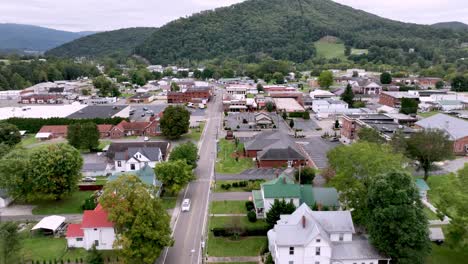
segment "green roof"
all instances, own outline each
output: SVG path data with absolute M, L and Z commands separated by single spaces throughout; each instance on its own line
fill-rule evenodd
M 155 180 L 155 185 L 155 186 L 159 186 L 163 185 L 156 179 L 156 176 L 154 170 L 149 165 L 145 165 L 143 168 L 137 171 L 131 172 L 123 172 L 115 173 L 108 178 L 108 181 L 112 181 L 116 179 L 120 176 L 126 174 L 135 175 L 144 183 L 148 185 L 153 185 Z
M 252 191 L 255 207 L 258 208 L 264 208 L 264 205 L 261 190 L 254 190 Z
M 416 179 L 416 185 L 420 192 L 421 191 L 426 191 L 430 190 L 430 188 L 427 184 L 423 179 Z
M 265 198 L 300 198 L 300 186 L 296 184 L 290 178 L 283 174 L 276 179 L 267 182 L 262 184 L 262 187 Z

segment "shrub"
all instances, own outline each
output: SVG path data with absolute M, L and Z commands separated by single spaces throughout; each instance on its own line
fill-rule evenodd
M 248 236 L 266 236 L 266 235 L 269 230 L 270 229 L 266 226 L 262 227 L 256 227 L 244 228 L 238 229 L 240 228 L 214 228 L 210 231 L 212 231 L 214 236 L 217 237 L 228 237 L 239 236 L 243 237 Z
M 245 191 L 249 191 L 261 189 L 260 188 L 261 181 L 249 181 L 249 182 L 245 188 Z
M 273 261 L 273 259 L 270 253 L 269 253 L 265 261 L 265 264 L 275 264 Z
M 239 182 L 239 187 L 246 187 L 248 183 L 247 181 L 243 181 Z
M 253 210 L 254 208 L 254 203 L 251 201 L 247 201 L 245 204 L 246 210 L 249 211 Z
M 310 113 L 307 111 L 306 110 L 303 114 L 303 119 L 306 120 L 310 120 Z
M 95 196 L 91 196 L 87 198 L 86 198 L 81 207 L 82 207 L 83 210 L 91 210 L 95 209 L 96 205 L 96 203 L 94 197 Z
M 247 216 L 249 221 L 252 222 L 252 223 L 257 221 L 257 217 L 255 211 L 252 210 L 248 212 Z
M 239 185 L 238 182 L 233 182 L 232 185 L 232 187 L 236 188 L 240 186 Z
M 229 190 L 231 188 L 231 184 L 227 183 L 229 184 L 221 184 L 221 188 L 225 190 Z

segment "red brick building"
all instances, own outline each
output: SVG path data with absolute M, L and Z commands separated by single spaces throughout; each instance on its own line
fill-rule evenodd
M 124 120 L 117 125 L 112 128 L 110 132 L 110 138 L 122 138 L 126 136 L 157 136 L 161 134 L 159 119 L 154 119 L 148 122 L 128 122 Z
M 203 87 L 205 88 L 190 88 L 184 91 L 174 92 L 168 92 L 167 99 L 168 103 L 188 103 L 194 101 L 205 100 L 209 101 L 211 98 L 212 94 L 212 90 L 208 87 Z
M 390 107 L 399 108 L 401 105 L 401 101 L 403 98 L 407 98 L 414 99 L 418 101 L 419 101 L 419 97 L 416 95 L 409 94 L 408 92 L 382 92 L 379 96 L 379 104 L 386 105 Z
M 62 102 L 62 97 L 58 95 L 40 94 L 31 94 L 33 95 L 29 95 L 21 96 L 20 103 L 25 104 L 57 104 Z
M 66 138 L 67 136 L 68 129 L 68 125 L 46 125 L 42 127 L 38 133 L 50 133 L 50 138 L 60 138 L 58 137 Z M 110 136 L 111 128 L 112 130 L 113 126 L 108 124 L 97 125 L 100 134 L 100 138 L 105 138 Z

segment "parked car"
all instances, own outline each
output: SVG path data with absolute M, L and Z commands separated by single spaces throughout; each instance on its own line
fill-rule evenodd
M 191 204 L 190 199 L 184 199 L 182 203 L 182 212 L 188 212 L 190 210 L 190 206 Z
M 84 177 L 82 180 L 82 182 L 96 182 L 96 178 L 90 177 Z

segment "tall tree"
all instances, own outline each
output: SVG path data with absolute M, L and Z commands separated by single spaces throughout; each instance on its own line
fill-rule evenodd
M 263 92 L 264 90 L 264 88 L 262 84 L 260 83 L 258 83 L 256 87 L 258 92 Z
M 181 106 L 173 106 L 171 105 L 166 108 L 160 120 L 160 124 L 163 135 L 170 139 L 178 139 L 182 135 L 188 132 L 189 128 L 190 113 L 185 107 Z
M 95 150 L 98 148 L 99 144 L 100 133 L 96 124 L 91 122 L 89 122 L 81 125 L 81 134 L 80 132 L 81 140 L 81 148 L 84 149 Z
M 468 91 L 468 78 L 462 75 L 457 75 L 459 76 L 454 77 L 451 84 L 452 90 L 457 92 L 461 92 Z
M 79 123 L 74 123 L 69 125 L 68 124 L 67 135 L 67 139 L 69 144 L 74 147 L 78 149 L 82 148 L 81 147 L 81 124 Z
M 164 190 L 165 190 L 172 194 L 176 194 L 186 186 L 189 182 L 195 178 L 191 166 L 187 164 L 185 160 L 177 160 L 173 161 L 159 163 L 154 169 L 156 174 L 158 178 L 163 184 Z
M 415 114 L 417 113 L 419 102 L 412 98 L 402 98 L 401 101 L 400 113 L 407 114 Z
M 312 184 L 316 173 L 314 168 L 308 167 L 303 167 L 305 168 L 301 168 L 295 172 L 295 179 L 301 184 Z
M 106 184 L 103 194 L 100 199 L 100 203 L 109 214 L 109 220 L 113 222 L 118 235 L 114 247 L 122 247 L 119 253 L 124 259 L 126 263 L 154 263 L 164 248 L 173 244 L 171 237 L 170 218 L 163 206 L 161 200 L 155 197 L 155 189 L 147 186 L 139 180 L 138 176 L 132 175 L 123 175 L 116 180 Z
M 16 263 L 20 263 L 19 258 L 19 252 L 21 248 L 21 238 L 18 231 L 18 224 L 14 222 L 5 222 L 0 224 L 0 263 L 3 264 Z
M 18 129 L 15 125 L 4 122 L 0 122 L 0 144 L 5 144 L 9 146 L 13 146 L 17 144 L 21 141 L 21 137 L 20 133 Z
M 176 82 L 171 82 L 170 89 L 171 87 L 171 91 L 175 92 L 180 91 L 180 87 L 179 86 Z
M 275 81 L 276 84 L 284 84 L 284 75 L 280 72 L 275 72 L 272 77 Z
M 183 160 L 189 165 L 193 167 L 191 168 L 196 168 L 197 164 L 198 156 L 198 149 L 196 145 L 193 142 L 189 141 L 189 142 L 181 144 L 175 147 L 172 151 L 169 158 L 169 161 Z
M 320 86 L 320 87 L 329 89 L 328 88 L 333 84 L 333 73 L 329 71 L 323 71 L 318 78 L 318 82 Z
M 14 198 L 21 198 L 27 201 L 32 200 L 35 196 L 35 185 L 37 182 L 30 175 L 30 167 L 29 152 L 22 149 L 15 149 L 4 156 L 0 161 L 0 184 L 1 188 L 6 189 L 9 195 Z
M 395 154 L 392 150 L 390 146 L 377 144 L 366 142 L 360 142 L 347 146 L 340 146 L 328 152 L 327 156 L 329 160 L 330 166 L 337 174 L 331 180 L 331 185 L 335 187 L 340 193 L 340 199 L 342 206 L 346 209 L 354 209 L 353 214 L 353 218 L 356 222 L 365 223 L 367 211 L 366 201 L 367 189 L 370 179 L 375 176 L 389 171 L 402 169 L 405 160 L 402 154 Z
M 383 72 L 380 77 L 380 82 L 383 84 L 391 84 L 392 82 L 392 75 L 388 72 Z
M 371 143 L 384 144 L 386 141 L 380 134 L 377 130 L 369 127 L 365 127 L 358 130 L 358 137 L 360 141 L 366 141 Z
M 341 96 L 340 98 L 345 102 L 351 107 L 353 106 L 354 98 L 354 93 L 350 84 L 348 84 L 344 92 Z
M 368 214 L 367 227 L 372 245 L 381 252 L 390 257 L 394 263 L 421 264 L 426 263 L 426 258 L 430 251 L 430 246 L 428 227 L 428 220 L 423 210 L 423 206 L 420 199 L 419 193 L 413 179 L 409 174 L 401 172 L 388 172 L 390 173 L 378 175 L 370 180 L 368 191 L 367 200 Z
M 294 205 L 292 199 L 291 201 L 287 203 L 284 199 L 281 200 L 275 199 L 270 209 L 266 214 L 266 221 L 270 227 L 271 228 L 275 225 L 280 218 L 281 215 L 285 215 L 292 214 L 296 209 L 295 205 Z
M 425 130 L 412 134 L 408 140 L 406 141 L 407 145 L 407 155 L 411 158 L 417 160 L 419 163 L 419 167 L 424 170 L 424 179 L 427 180 L 429 176 L 429 173 L 433 166 L 433 162 L 442 161 L 453 157 L 453 143 L 445 132 L 441 130 L 425 129 Z

